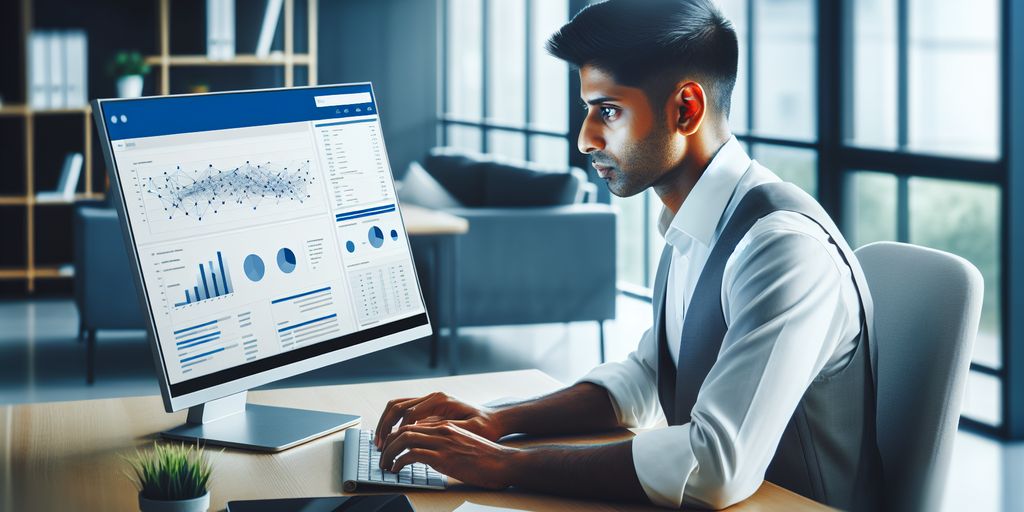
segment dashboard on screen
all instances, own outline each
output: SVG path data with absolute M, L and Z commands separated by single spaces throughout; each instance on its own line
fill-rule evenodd
M 171 394 L 176 396 L 428 323 L 397 199 L 371 85 L 357 85 L 155 98 L 100 103 L 130 236 Z

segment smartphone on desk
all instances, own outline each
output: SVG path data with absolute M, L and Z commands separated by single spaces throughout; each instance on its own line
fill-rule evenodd
M 227 505 L 227 512 L 380 512 L 414 512 L 414 509 L 406 496 L 399 494 L 383 494 L 381 495 L 343 496 L 314 498 L 294 498 L 282 499 L 229 501 Z

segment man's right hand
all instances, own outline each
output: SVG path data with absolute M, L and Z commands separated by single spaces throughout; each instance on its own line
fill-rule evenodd
M 376 428 L 374 439 L 379 450 L 383 451 L 393 437 L 398 435 L 401 431 L 392 432 L 396 425 L 412 425 L 419 421 L 429 421 L 448 420 L 451 424 L 474 433 L 491 441 L 496 441 L 507 433 L 499 421 L 496 409 L 473 406 L 439 391 L 422 397 L 397 399 L 389 401 Z

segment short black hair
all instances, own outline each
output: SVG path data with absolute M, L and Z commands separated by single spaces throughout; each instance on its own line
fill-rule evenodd
M 622 85 L 644 88 L 652 101 L 671 92 L 669 88 L 685 75 L 695 77 L 707 90 L 712 103 L 727 119 L 730 109 L 732 91 L 736 80 L 738 56 L 738 45 L 736 33 L 731 23 L 710 0 L 610 0 L 586 7 L 549 39 L 546 46 L 549 53 L 579 68 L 589 65 L 611 74 Z

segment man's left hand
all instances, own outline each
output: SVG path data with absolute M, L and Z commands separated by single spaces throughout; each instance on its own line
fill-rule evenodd
M 380 459 L 381 469 L 397 472 L 404 466 L 418 462 L 425 463 L 439 472 L 471 485 L 492 489 L 503 489 L 511 485 L 514 460 L 520 450 L 498 444 L 447 421 L 436 421 L 404 425 L 392 434 Z

